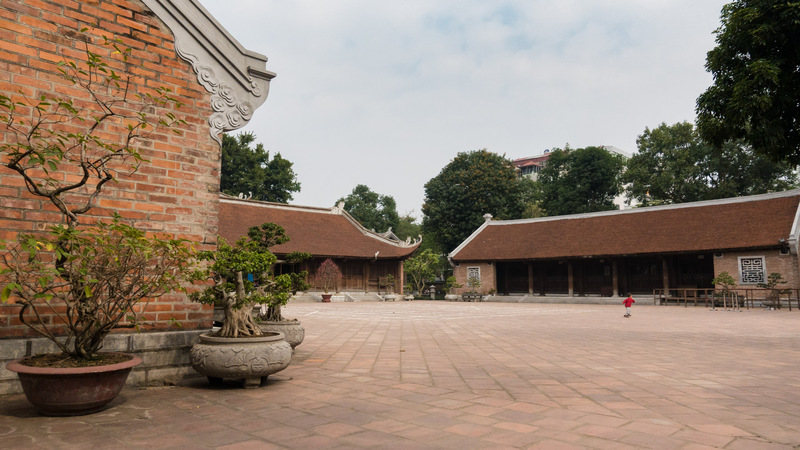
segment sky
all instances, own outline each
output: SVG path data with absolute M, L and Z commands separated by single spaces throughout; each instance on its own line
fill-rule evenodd
M 291 161 L 302 187 L 290 204 L 330 207 L 360 184 L 396 200 L 398 213 L 421 218 L 425 184 L 460 153 L 484 148 L 511 159 L 541 154 L 545 149 L 609 145 L 634 154 L 637 138 L 647 128 L 694 120 L 696 99 L 714 80 L 704 68 L 706 53 L 714 47 L 714 32 L 719 26 L 723 0 L 431 0 L 378 1 L 370 0 L 199 0 L 243 47 L 268 56 L 267 69 L 278 74 L 270 85 L 269 97 L 242 131 L 253 132 L 266 149 Z

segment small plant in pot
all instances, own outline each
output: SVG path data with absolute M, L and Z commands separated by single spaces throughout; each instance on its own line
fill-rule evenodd
M 461 298 L 460 296 L 453 293 L 454 290 L 463 287 L 461 284 L 457 283 L 457 280 L 455 276 L 449 276 L 445 282 L 444 288 L 447 293 L 444 298 L 450 301 L 454 301 Z
M 1 294 L 4 301 L 12 300 L 21 307 L 19 314 L 20 320 L 38 334 L 51 340 L 61 353 L 35 355 L 7 365 L 8 369 L 17 372 L 27 397 L 41 413 L 51 415 L 70 415 L 87 414 L 101 409 L 119 393 L 131 369 L 142 361 L 136 356 L 120 353 L 100 353 L 104 340 L 113 328 L 125 326 L 138 328 L 144 325 L 140 319 L 146 308 L 136 304 L 182 288 L 182 284 L 193 279 L 192 265 L 193 251 L 186 241 L 145 236 L 143 232 L 121 222 L 118 215 L 109 223 L 98 222 L 96 227 L 75 229 L 54 225 L 47 236 L 21 235 L 18 244 L 10 247 L 1 257 L 5 267 L 1 272 L 5 286 Z M 79 392 L 81 399 L 70 398 L 69 394 Z M 108 380 L 100 376 L 101 371 L 107 372 Z
M 136 172 L 143 160 L 136 144 L 165 129 L 176 131 L 184 121 L 165 111 L 181 105 L 165 88 L 138 95 L 133 78 L 116 72 L 115 68 L 126 67 L 129 50 L 117 40 L 81 34 L 87 59 L 81 62 L 65 61 L 58 66 L 64 79 L 74 86 L 77 98 L 42 95 L 32 100 L 20 94 L 17 99 L 0 95 L 0 130 L 7 136 L 0 148 L 2 165 L 21 176 L 30 195 L 50 202 L 63 217 L 63 223 L 50 226 L 47 232 L 19 234 L 16 243 L 2 243 L 1 301 L 20 307 L 19 319 L 36 334 L 51 340 L 60 353 L 12 362 L 5 367 L 18 373 L 25 394 L 40 412 L 51 415 L 76 415 L 99 411 L 119 394 L 131 369 L 142 361 L 133 355 L 101 353 L 105 337 L 117 326 L 140 327 L 144 310 L 139 303 L 178 289 L 193 278 L 193 250 L 185 240 L 151 236 L 125 223 L 118 214 L 91 227 L 80 226 L 80 217 L 90 211 L 105 185 L 116 180 L 118 171 Z
M 323 292 L 322 297 L 322 302 L 330 302 L 331 300 L 332 294 L 328 293 L 333 289 L 334 291 L 342 278 L 342 273 L 338 266 L 332 259 L 328 258 L 318 267 L 314 277 L 314 284 L 322 288 Z
M 192 299 L 201 303 L 222 305 L 225 318 L 220 329 L 200 336 L 200 342 L 192 348 L 190 356 L 193 368 L 208 377 L 211 384 L 219 384 L 224 379 L 242 379 L 246 388 L 258 388 L 269 375 L 285 369 L 290 363 L 292 350 L 281 332 L 263 332 L 253 317 L 253 305 L 272 302 L 285 302 L 290 297 L 291 277 L 287 275 L 271 277 L 271 270 L 277 259 L 263 242 L 263 228 L 251 227 L 247 237 L 241 238 L 232 246 L 220 238 L 216 251 L 199 252 L 199 258 L 209 262 L 209 276 L 213 281 L 213 285 L 191 295 Z
M 468 278 L 467 283 L 470 289 L 470 291 L 463 293 L 462 297 L 464 301 L 481 301 L 483 297 L 481 293 L 477 291 L 481 285 L 480 279 L 474 276 Z

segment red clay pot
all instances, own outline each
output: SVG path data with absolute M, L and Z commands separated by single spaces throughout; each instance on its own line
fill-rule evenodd
M 26 397 L 39 413 L 51 416 L 70 416 L 90 414 L 101 410 L 118 395 L 125 384 L 131 369 L 143 361 L 137 356 L 131 355 L 131 359 L 125 362 L 102 366 L 74 368 L 54 368 L 32 367 L 20 364 L 19 360 L 8 363 L 6 369 L 17 372 Z
M 333 294 L 322 294 L 322 302 L 331 302 L 331 298 Z

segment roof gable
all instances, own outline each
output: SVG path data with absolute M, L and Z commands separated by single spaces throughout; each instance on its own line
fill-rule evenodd
M 796 242 L 796 220 L 800 198 L 800 189 L 778 193 L 729 199 L 589 214 L 506 221 L 487 222 L 450 254 L 454 261 L 482 260 L 517 260 L 670 253 L 780 247 L 779 239 Z

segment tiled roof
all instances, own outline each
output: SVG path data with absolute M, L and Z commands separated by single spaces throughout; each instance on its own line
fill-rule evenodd
M 499 261 L 654 254 L 780 247 L 779 239 L 785 239 L 796 246 L 795 223 L 800 201 L 800 189 L 780 193 L 730 199 L 599 213 L 520 220 L 487 222 L 450 254 L 453 261 Z
M 317 208 L 237 199 L 223 195 L 220 202 L 219 225 L 219 235 L 231 244 L 246 234 L 249 228 L 268 222 L 275 223 L 283 227 L 290 239 L 288 243 L 272 247 L 273 254 L 285 254 L 297 251 L 308 252 L 317 257 L 375 258 L 377 253 L 377 259 L 390 259 L 405 258 L 411 255 L 418 246 L 419 242 L 406 244 L 392 241 L 365 229 L 346 213 L 334 208 Z

